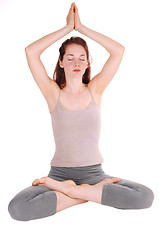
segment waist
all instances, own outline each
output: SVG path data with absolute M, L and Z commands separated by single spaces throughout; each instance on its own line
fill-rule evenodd
M 98 148 L 94 149 L 91 149 L 91 151 L 79 151 L 81 152 L 75 151 L 65 151 L 64 149 L 60 151 L 55 151 L 55 153 L 51 161 L 51 166 L 68 167 L 78 167 L 94 165 L 102 163 L 104 161 Z

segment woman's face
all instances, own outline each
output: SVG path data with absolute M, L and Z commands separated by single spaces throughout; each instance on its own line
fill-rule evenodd
M 88 66 L 88 64 L 86 52 L 83 46 L 76 44 L 70 44 L 72 45 L 68 45 L 66 48 L 65 54 L 64 54 L 62 62 L 60 60 L 60 67 L 64 68 L 65 73 L 66 77 L 77 78 L 82 78 L 83 75 Z M 75 71 L 75 70 L 79 70 L 80 71 Z

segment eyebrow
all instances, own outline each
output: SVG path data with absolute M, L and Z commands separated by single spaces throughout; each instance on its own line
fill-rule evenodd
M 72 54 L 67 54 L 68 57 L 68 55 L 71 56 L 75 56 Z M 79 55 L 82 56 L 86 56 L 83 54 Z

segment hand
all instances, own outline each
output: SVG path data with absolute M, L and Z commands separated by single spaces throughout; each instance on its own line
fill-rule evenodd
M 74 3 L 74 28 L 77 32 L 79 30 L 82 25 L 80 19 L 78 12 L 78 9 L 76 5 Z
M 74 25 L 74 7 L 75 3 L 73 2 L 71 5 L 69 12 L 66 19 L 67 25 L 71 27 L 72 31 L 73 30 L 75 26 Z

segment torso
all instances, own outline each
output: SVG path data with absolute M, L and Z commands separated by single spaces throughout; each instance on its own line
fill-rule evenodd
M 48 105 L 49 110 L 51 113 L 54 109 L 58 100 L 59 92 L 60 90 L 61 92 L 60 97 L 60 101 L 65 107 L 66 108 L 70 110 L 79 110 L 84 109 L 88 106 L 92 99 L 90 92 L 91 90 L 91 92 L 98 107 L 100 108 L 101 100 L 101 96 L 97 95 L 93 86 L 93 85 L 90 84 L 91 82 L 86 86 L 86 89 L 78 96 L 73 96 L 67 93 L 64 89 L 60 89 L 58 85 L 55 87 L 57 88 L 53 87 L 53 88 L 46 100 Z M 90 89 L 90 91 L 88 90 Z M 89 86 L 89 89 L 88 88 Z

